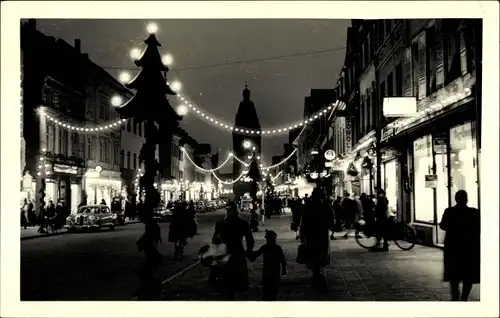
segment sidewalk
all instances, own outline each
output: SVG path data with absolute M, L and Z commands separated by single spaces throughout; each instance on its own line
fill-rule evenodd
M 20 232 L 20 237 L 21 241 L 23 240 L 27 240 L 36 238 L 61 235 L 68 233 L 66 229 L 63 229 L 59 232 L 54 234 L 38 233 L 39 226 L 30 226 L 25 229 L 21 227 Z M 131 220 L 126 220 L 125 225 L 130 224 L 139 223 L 141 222 L 137 220 L 129 221 Z
M 448 283 L 442 282 L 442 250 L 418 245 L 410 251 L 402 251 L 392 244 L 389 252 L 371 252 L 358 246 L 353 238 L 346 239 L 340 238 L 331 242 L 331 264 L 325 271 L 329 288 L 328 292 L 320 294 L 310 288 L 311 273 L 306 267 L 295 262 L 298 243 L 295 239 L 295 233 L 289 230 L 290 216 L 274 216 L 272 220 L 266 220 L 265 225 L 260 227 L 260 232 L 255 233 L 256 249 L 264 243 L 264 229 L 271 229 L 279 233 L 278 240 L 284 251 L 287 259 L 288 276 L 284 277 L 278 300 L 285 301 L 289 300 L 344 301 L 444 301 L 450 300 Z M 172 300 L 223 300 L 221 296 L 211 291 L 207 284 L 209 269 L 200 265 L 165 285 L 165 298 Z M 253 263 L 248 263 L 251 290 L 244 294 L 237 295 L 237 300 L 260 300 L 262 258 Z M 479 284 L 474 289 L 469 300 L 479 300 Z M 337 233 L 336 237 L 341 237 L 344 233 Z

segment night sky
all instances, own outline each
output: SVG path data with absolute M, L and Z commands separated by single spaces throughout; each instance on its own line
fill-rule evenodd
M 350 20 L 261 20 L 257 19 L 237 20 L 194 20 L 190 19 L 176 20 L 47 20 L 37 20 L 37 27 L 47 35 L 62 38 L 72 45 L 76 37 L 82 40 L 82 52 L 88 53 L 91 60 L 103 67 L 111 74 L 117 76 L 121 71 L 113 68 L 136 68 L 128 54 L 132 47 L 144 47 L 143 41 L 147 36 L 146 26 L 148 22 L 156 22 L 159 28 L 156 35 L 162 45 L 160 53 L 170 53 L 175 59 L 168 76 L 169 81 L 178 80 L 183 84 L 182 94 L 198 107 L 228 123 L 233 122 L 246 80 L 263 128 L 280 126 L 302 119 L 304 100 L 311 88 L 334 88 L 344 60 L 346 40 L 346 29 L 350 24 Z M 229 131 L 214 127 L 192 113 L 184 117 L 181 124 L 199 143 L 211 143 L 213 151 L 217 148 L 228 149 L 231 145 L 231 135 Z M 263 158 L 268 164 L 271 157 L 282 153 L 282 144 L 287 142 L 287 136 L 263 138 Z M 337 49 L 329 52 L 229 65 L 197 68 L 203 66 L 252 60 L 328 49 Z M 174 107 L 178 104 L 177 99 L 172 97 L 171 102 Z

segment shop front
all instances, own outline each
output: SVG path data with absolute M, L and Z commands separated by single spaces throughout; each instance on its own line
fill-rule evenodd
M 112 199 L 113 198 L 121 195 L 122 186 L 121 173 L 117 171 L 111 171 L 103 170 L 101 166 L 87 169 L 84 180 L 87 199 L 87 204 L 100 204 L 104 200 L 109 207 Z
M 469 121 L 458 125 L 453 126 L 445 131 L 426 135 L 415 140 L 413 144 L 414 196 L 414 221 L 419 230 L 427 232 L 432 231 L 432 233 L 425 233 L 426 239 L 429 243 L 432 234 L 432 245 L 442 245 L 444 241 L 444 232 L 440 230 L 438 225 L 446 208 L 455 205 L 454 197 L 457 191 L 464 190 L 468 193 L 468 205 L 479 209 L 479 189 L 477 153 L 475 135 L 475 121 Z

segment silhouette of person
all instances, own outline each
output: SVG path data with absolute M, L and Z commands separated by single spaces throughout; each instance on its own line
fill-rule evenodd
M 440 223 L 440 227 L 446 234 L 444 244 L 444 281 L 450 283 L 452 301 L 467 301 L 474 284 L 480 283 L 480 215 L 479 210 L 467 206 L 468 198 L 467 192 L 463 190 L 459 190 L 455 196 L 456 205 L 445 210 Z M 459 284 L 462 283 L 462 294 L 460 295 Z

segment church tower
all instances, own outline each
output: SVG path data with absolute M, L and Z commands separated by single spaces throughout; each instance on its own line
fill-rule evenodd
M 239 103 L 239 107 L 235 118 L 234 125 L 236 127 L 251 130 L 259 130 L 261 129 L 254 103 L 250 100 L 250 91 L 245 83 L 245 88 L 243 91 L 243 100 Z M 261 154 L 261 135 L 259 134 L 250 135 L 245 133 L 237 132 L 233 131 L 233 151 L 234 155 L 243 160 L 249 162 L 247 156 L 252 155 L 253 149 L 251 148 L 255 147 L 255 154 Z M 233 184 L 233 192 L 235 197 L 239 197 L 250 191 L 250 183 L 247 183 L 240 179 L 241 180 Z M 233 179 L 238 178 L 243 171 L 249 169 L 235 159 L 233 161 Z M 242 144 L 246 141 L 249 141 L 252 145 L 249 149 L 245 149 Z

